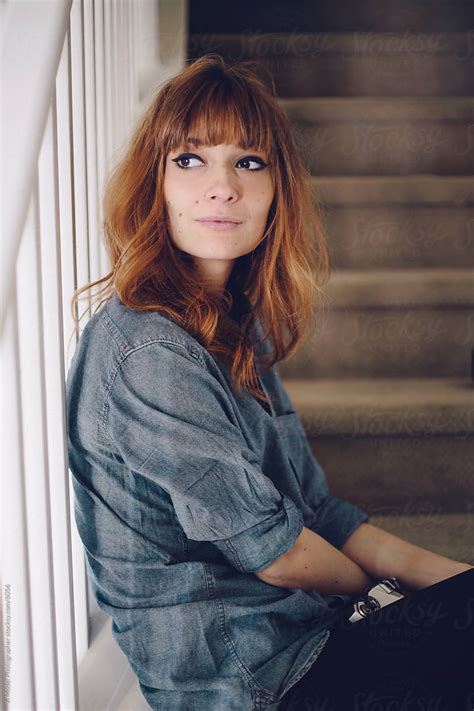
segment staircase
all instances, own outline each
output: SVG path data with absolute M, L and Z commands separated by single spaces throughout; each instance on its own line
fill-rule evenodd
M 323 218 L 329 240 L 333 275 L 327 287 L 328 307 L 300 352 L 278 367 L 288 391 L 300 413 L 311 445 L 326 474 L 333 493 L 357 503 L 369 512 L 372 522 L 413 542 L 462 561 L 474 563 L 474 385 L 471 372 L 474 325 L 474 6 L 470 0 L 371 0 L 358 4 L 347 0 L 238 2 L 230 14 L 224 5 L 205 0 L 190 5 L 188 60 L 215 51 L 230 61 L 253 59 L 272 73 L 280 102 L 294 127 L 295 136 L 314 183 L 315 199 L 324 205 Z

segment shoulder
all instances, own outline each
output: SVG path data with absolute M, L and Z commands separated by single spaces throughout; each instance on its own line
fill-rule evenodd
M 159 345 L 187 353 L 195 360 L 203 362 L 203 347 L 194 337 L 171 318 L 159 311 L 140 311 L 129 307 L 123 304 L 115 293 L 97 314 L 102 329 L 114 343 L 123 358 L 146 346 Z
M 68 370 L 67 381 L 68 390 L 82 386 L 86 380 L 90 387 L 92 383 L 110 388 L 118 373 L 126 367 L 136 367 L 143 372 L 147 372 L 148 368 L 156 367 L 157 357 L 163 370 L 170 369 L 174 372 L 184 369 L 214 370 L 215 366 L 210 355 L 194 337 L 170 318 L 158 311 L 141 311 L 126 307 L 114 293 L 91 317 L 85 325 L 78 341 Z
M 108 372 L 111 383 L 115 378 L 116 374 L 125 367 L 138 366 L 145 370 L 149 367 L 156 367 L 157 357 L 164 372 L 169 367 L 175 374 L 183 368 L 195 372 L 196 366 L 200 366 L 199 370 L 206 370 L 220 382 L 228 379 L 228 366 L 222 362 L 207 350 L 195 337 L 170 317 L 160 311 L 141 311 L 126 306 L 115 293 L 94 313 L 85 326 L 76 349 L 73 361 L 75 369 L 79 369 L 87 362 L 89 375 Z M 252 339 L 256 352 L 261 352 L 262 344 L 256 343 L 262 335 L 260 325 L 254 322 L 252 330 Z

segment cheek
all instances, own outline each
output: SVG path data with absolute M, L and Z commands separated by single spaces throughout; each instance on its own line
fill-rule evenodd
M 265 206 L 268 210 L 271 205 L 275 195 L 275 188 L 272 182 L 266 186 L 262 189 L 261 194 L 261 204 Z
M 179 195 L 169 190 L 165 196 L 165 203 L 166 209 L 170 217 L 175 221 L 180 219 L 183 215 L 183 208 L 182 201 L 179 200 Z
M 274 195 L 274 191 L 263 190 L 262 191 L 257 201 L 258 206 L 262 215 L 266 218 L 270 209 Z
M 253 206 L 256 216 L 262 217 L 263 213 L 268 212 L 272 202 L 274 193 L 273 189 L 269 189 L 261 188 L 253 197 Z

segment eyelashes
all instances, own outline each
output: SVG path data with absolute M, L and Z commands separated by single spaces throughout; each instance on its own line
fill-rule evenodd
M 258 168 L 248 169 L 248 172 L 257 172 L 267 167 L 267 163 L 265 163 L 261 157 L 249 155 L 239 159 L 238 163 L 247 162 L 256 162 L 259 166 Z M 184 160 L 198 159 L 202 163 L 202 159 L 197 155 L 192 153 L 183 153 L 171 160 L 181 169 L 188 170 L 191 166 L 186 166 L 179 164 Z

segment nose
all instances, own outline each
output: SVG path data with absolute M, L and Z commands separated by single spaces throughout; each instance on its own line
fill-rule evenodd
M 237 180 L 235 175 L 232 174 L 231 170 L 225 167 L 221 168 L 217 168 L 213 173 L 205 192 L 206 199 L 216 200 L 220 200 L 224 202 L 235 201 L 239 198 L 239 189 Z

